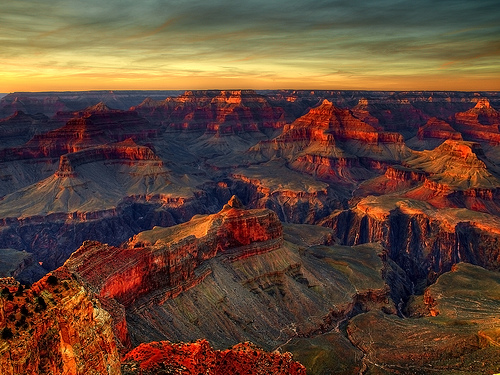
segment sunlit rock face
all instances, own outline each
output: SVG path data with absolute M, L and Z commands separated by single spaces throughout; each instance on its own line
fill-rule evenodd
M 401 270 L 395 265 L 383 265 L 383 248 L 374 244 L 352 247 L 332 246 L 332 230 L 310 225 L 286 225 L 284 229 L 275 213 L 266 209 L 246 209 L 236 197 L 232 197 L 219 213 L 205 216 L 196 216 L 189 222 L 168 228 L 158 228 L 137 234 L 119 248 L 95 242 L 85 242 L 62 267 L 74 273 L 91 288 L 112 315 L 116 334 L 124 346 L 153 340 L 192 341 L 207 337 L 216 348 L 223 349 L 245 341 L 250 341 L 267 350 L 273 350 L 296 336 L 314 337 L 332 329 L 341 321 L 358 310 L 382 309 L 388 313 L 396 313 L 395 305 L 391 300 L 391 287 L 384 277 L 391 274 L 390 283 L 396 289 L 406 288 L 405 281 L 396 274 Z
M 112 332 L 121 355 L 140 343 L 157 342 L 152 354 L 176 348 L 189 357 L 200 345 L 164 343 L 195 341 L 204 338 L 219 352 L 248 340 L 269 351 L 291 351 L 311 374 L 387 372 L 404 372 L 410 358 L 423 358 L 414 371 L 425 373 L 424 359 L 444 372 L 461 366 L 452 358 L 463 358 L 464 371 L 491 374 L 497 354 L 494 319 L 455 321 L 454 308 L 466 317 L 458 302 L 466 298 L 450 286 L 454 283 L 470 293 L 472 304 L 494 307 L 494 297 L 472 279 L 487 280 L 498 271 L 500 234 L 498 119 L 499 93 L 314 91 L 278 90 L 274 91 L 216 90 L 179 93 L 153 92 L 65 94 L 7 95 L 0 103 L 0 248 L 10 262 L 0 261 L 0 269 L 21 280 L 33 282 L 50 269 L 72 274 L 68 287 L 73 291 L 73 280 L 84 288 L 93 305 L 109 314 L 99 336 Z M 14 288 L 2 298 L 8 308 L 21 309 Z M 47 287 L 39 293 L 63 302 L 67 296 Z M 123 366 L 122 371 L 141 371 L 142 357 Z M 58 373 L 58 356 L 49 360 L 45 371 Z M 43 334 L 37 342 L 56 348 L 52 336 Z M 425 339 L 413 341 L 413 331 L 422 328 Z M 2 327 L 15 327 L 21 315 L 17 314 Z M 79 340 L 93 347 L 85 337 L 70 342 L 73 349 Z M 398 349 L 396 354 L 382 346 L 385 342 Z M 179 370 L 162 362 L 163 371 Z M 52 349 L 58 353 L 72 353 L 67 349 Z M 402 332 L 389 333 L 399 326 Z
M 10 279 L 0 279 L 1 290 L 9 289 L 12 299 L 5 295 L 0 300 L 0 325 L 2 332 L 0 351 L 0 370 L 2 374 L 10 375 L 27 374 L 82 374 L 87 373 L 110 374 L 120 374 L 120 359 L 117 342 L 113 332 L 111 315 L 104 309 L 94 294 L 84 287 L 65 269 L 59 269 L 34 284 L 28 289 L 19 289 L 20 284 Z M 11 335 L 5 334 L 7 329 Z
M 115 299 L 126 306 L 130 305 L 143 294 L 164 288 L 170 289 L 170 294 L 175 295 L 201 281 L 201 276 L 203 263 L 222 253 L 232 259 L 242 258 L 269 251 L 280 247 L 283 241 L 281 225 L 275 213 L 269 210 L 244 210 L 237 198 L 233 197 L 220 213 L 206 217 L 196 217 L 187 223 L 171 228 L 161 228 L 157 227 L 150 231 L 140 233 L 129 240 L 125 246 L 120 248 L 91 242 L 86 243 L 75 252 L 64 265 L 79 274 L 94 285 L 100 296 Z
M 478 100 L 476 105 L 467 111 L 457 113 L 453 118 L 456 127 L 462 134 L 465 139 L 484 141 L 489 143 L 498 144 L 500 141 L 500 133 L 499 129 L 500 123 L 500 112 L 491 106 L 489 101 L 486 97 Z
M 126 355 L 122 369 L 123 375 L 142 374 L 156 374 L 161 371 L 170 372 L 180 371 L 195 374 L 220 374 L 225 373 L 247 375 L 267 373 L 286 375 L 298 375 L 307 374 L 304 366 L 297 362 L 293 361 L 290 353 L 281 354 L 277 352 L 269 353 L 249 343 L 242 343 L 226 350 L 214 350 L 206 340 L 201 340 L 193 343 L 186 343 L 154 342 L 140 345 Z
M 435 139 L 440 139 L 444 140 L 449 139 L 456 140 L 460 140 L 463 138 L 459 132 L 452 128 L 450 124 L 443 120 L 434 117 L 429 119 L 425 125 L 419 128 L 418 133 L 418 137 L 420 140 Z
M 260 142 L 250 150 L 270 159 L 278 156 L 286 159 L 294 170 L 312 175 L 318 179 L 333 182 L 338 182 L 349 185 L 374 176 L 375 172 L 408 156 L 411 152 L 405 146 L 403 136 L 398 133 L 381 131 L 356 117 L 350 110 L 337 108 L 329 101 L 325 99 L 320 105 L 314 108 L 285 128 L 282 134 L 272 140 Z
M 87 108 L 82 111 L 70 113 L 71 118 L 67 121 L 65 125 L 55 130 L 42 134 L 37 135 L 24 146 L 28 152 L 32 154 L 32 157 L 56 157 L 69 152 L 75 152 L 90 147 L 105 143 L 121 141 L 128 139 L 139 140 L 153 137 L 157 132 L 145 119 L 139 116 L 136 112 L 130 111 L 113 110 L 109 108 L 102 103 L 98 103 L 97 105 Z
M 282 108 L 270 105 L 264 96 L 250 90 L 236 90 L 234 91 L 188 91 L 178 97 L 168 98 L 162 101 L 154 101 L 148 98 L 134 109 L 154 123 L 161 124 L 172 130 L 191 132 L 201 131 L 209 135 L 216 135 L 221 136 L 242 133 L 256 133 L 281 128 L 284 124 L 284 112 Z

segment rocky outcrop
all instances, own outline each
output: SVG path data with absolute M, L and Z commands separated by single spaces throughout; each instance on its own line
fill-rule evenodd
M 487 98 L 480 98 L 474 108 L 464 112 L 457 113 L 453 118 L 456 128 L 461 132 L 465 139 L 484 141 L 495 144 L 500 144 L 500 133 L 499 129 L 500 123 L 500 113 L 491 106 Z
M 189 288 L 206 276 L 203 267 L 203 263 L 219 254 L 224 254 L 231 259 L 246 257 L 275 249 L 281 246 L 283 241 L 281 225 L 273 211 L 267 210 L 243 210 L 239 201 L 233 197 L 220 213 L 206 217 L 195 217 L 189 222 L 173 228 L 157 228 L 134 236 L 125 246 L 120 248 L 93 242 L 87 242 L 75 252 L 64 265 L 72 271 L 76 272 L 94 287 L 99 296 L 115 299 L 125 306 L 130 305 L 141 296 L 156 290 L 166 289 L 165 296 L 172 297 Z
M 201 131 L 207 134 L 216 134 L 220 136 L 235 134 L 246 132 L 253 133 L 282 128 L 284 124 L 283 112 L 282 108 L 270 106 L 265 97 L 251 90 L 237 90 L 233 91 L 188 91 L 178 97 L 168 98 L 163 101 L 155 101 L 147 99 L 140 105 L 134 108 L 141 114 L 155 123 L 165 125 L 169 129 L 186 132 Z
M 154 161 L 160 167 L 163 165 L 161 161 L 149 147 L 137 145 L 132 139 L 108 145 L 86 148 L 83 150 L 63 155 L 60 158 L 58 169 L 55 174 L 59 177 L 76 176 L 75 168 L 84 164 L 92 163 L 102 161 L 111 160 L 120 161 L 123 163 L 136 163 L 140 161 Z
M 267 208 L 276 212 L 280 220 L 284 222 L 313 224 L 322 218 L 329 215 L 331 211 L 343 207 L 344 195 L 348 194 L 339 190 L 334 191 L 327 183 L 318 181 L 311 177 L 287 168 L 283 162 L 274 161 L 268 163 L 234 170 L 226 187 L 239 196 L 251 208 Z
M 154 136 L 157 132 L 149 123 L 135 112 L 131 111 L 110 110 L 102 105 L 99 105 L 76 113 L 79 117 L 74 117 L 59 129 L 35 136 L 25 147 L 36 157 L 58 157 L 66 153 L 78 151 L 84 148 L 106 143 L 126 140 L 128 138 L 135 140 L 143 139 Z
M 388 251 L 388 256 L 402 268 L 414 283 L 416 290 L 434 281 L 436 276 L 448 271 L 458 262 L 467 262 L 493 270 L 500 270 L 498 243 L 500 243 L 500 224 L 495 216 L 457 208 L 436 211 L 427 203 L 421 201 L 395 197 L 368 197 L 361 200 L 354 209 L 335 213 L 332 217 L 323 221 L 323 225 L 333 228 L 343 244 L 352 245 L 379 241 Z
M 206 340 L 202 340 L 192 343 L 186 343 L 154 342 L 140 345 L 125 356 L 122 368 L 124 375 L 140 374 L 141 375 L 156 374 L 162 371 L 166 373 L 186 372 L 192 374 L 204 374 L 213 375 L 217 374 L 254 375 L 265 373 L 283 375 L 293 375 L 306 374 L 306 368 L 297 362 L 293 362 L 291 353 L 267 352 L 249 343 L 242 343 L 226 350 L 214 350 Z
M 434 117 L 429 119 L 426 124 L 418 129 L 417 135 L 420 140 L 433 139 L 440 139 L 447 140 L 445 139 L 458 140 L 462 140 L 462 136 L 459 132 L 452 128 L 450 124 L 443 120 Z
M 486 158 L 480 143 L 446 140 L 443 144 L 431 151 L 425 151 L 406 161 L 405 165 L 423 172 L 419 174 L 418 179 L 423 179 L 423 185 L 415 190 L 407 192 L 405 196 L 428 201 L 437 207 L 451 206 L 449 207 L 461 206 L 474 210 L 493 213 L 497 213 L 497 208 L 494 203 L 500 193 L 500 174 L 495 164 Z M 488 205 L 485 201 L 493 202 Z M 425 179 L 421 176 L 425 173 Z
M 115 337 L 111 328 L 111 317 L 92 293 L 75 280 L 67 270 L 60 269 L 48 275 L 36 283 L 29 289 L 25 289 L 16 282 L 8 279 L 0 279 L 0 287 L 4 290 L 4 294 L 0 299 L 0 327 L 2 334 L 0 341 L 0 373 L 7 375 L 30 374 L 120 374 L 120 360 Z
M 388 165 L 400 160 L 410 154 L 405 145 L 402 134 L 381 131 L 355 117 L 350 110 L 337 108 L 329 101 L 325 99 L 320 105 L 314 108 L 285 128 L 282 134 L 271 140 L 261 142 L 250 150 L 268 158 L 281 157 L 286 158 L 293 169 L 310 174 L 322 180 L 340 182 L 347 184 L 354 184 L 358 181 L 373 177 L 372 170 L 382 170 Z

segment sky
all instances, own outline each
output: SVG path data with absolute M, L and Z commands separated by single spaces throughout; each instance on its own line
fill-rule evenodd
M 428 90 L 500 91 L 500 7 L 497 0 L 403 0 L 314 0 L 245 0 L 0 0 L 0 92 L 29 91 L 60 91 L 112 89 L 305 89 Z

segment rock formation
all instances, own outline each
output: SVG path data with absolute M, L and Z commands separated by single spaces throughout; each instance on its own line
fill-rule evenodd
M 189 132 L 200 131 L 210 134 L 216 134 L 220 136 L 244 132 L 264 132 L 268 129 L 281 128 L 284 124 L 283 109 L 271 106 L 264 97 L 251 90 L 236 90 L 234 91 L 188 91 L 175 98 L 168 98 L 163 101 L 154 101 L 149 98 L 134 109 L 147 118 L 154 122 L 165 125 L 170 129 L 180 130 Z
M 99 296 L 115 299 L 125 306 L 129 306 L 142 295 L 158 290 L 166 289 L 165 298 L 177 295 L 199 279 L 205 277 L 203 263 L 217 255 L 224 254 L 230 259 L 246 257 L 279 248 L 283 242 L 281 225 L 274 212 L 267 210 L 244 210 L 237 198 L 233 197 L 220 213 L 206 217 L 196 217 L 187 223 L 170 228 L 157 227 L 150 231 L 143 232 L 133 237 L 122 249 L 94 242 L 87 242 L 75 252 L 65 264 L 72 272 L 76 272 L 94 287 Z
M 487 98 L 480 98 L 474 108 L 472 108 L 467 111 L 455 114 L 454 119 L 456 128 L 462 133 L 465 139 L 485 141 L 490 143 L 497 144 L 500 142 L 500 133 L 499 129 L 500 123 L 500 113 L 491 106 Z
M 460 140 L 462 139 L 461 134 L 452 128 L 446 121 L 434 117 L 429 119 L 425 125 L 419 128 L 418 133 L 418 139 L 423 140 L 429 138 Z
M 460 292 L 444 285 L 473 277 L 488 279 L 499 270 L 500 217 L 500 152 L 498 147 L 500 94 L 493 92 L 409 92 L 276 90 L 264 92 L 215 90 L 211 91 L 165 92 L 12 93 L 1 99 L 0 108 L 0 247 L 9 261 L 0 260 L 6 271 L 24 282 L 37 280 L 43 272 L 60 268 L 109 314 L 108 322 L 121 354 L 139 344 L 154 341 L 169 351 L 169 342 L 191 342 L 207 338 L 215 354 L 248 340 L 267 350 L 288 350 L 313 374 L 341 373 L 404 372 L 409 359 L 420 355 L 441 370 L 461 367 L 452 357 L 461 356 L 468 372 L 487 373 L 496 365 L 486 357 L 496 358 L 495 335 L 484 323 L 456 322 L 450 318 L 456 301 L 444 302 Z M 412 329 L 429 330 L 427 350 L 411 340 Z M 141 371 L 140 360 L 124 367 L 125 371 Z M 393 358 L 384 341 L 400 349 Z M 187 354 L 199 344 L 179 344 Z M 426 373 L 421 359 L 414 371 Z M 56 359 L 50 359 L 49 369 L 57 370 Z M 49 286 L 38 294 L 53 295 Z M 400 325 L 401 333 L 386 333 Z
M 27 290 L 11 279 L 0 279 L 0 286 L 4 292 L 0 300 L 0 324 L 2 335 L 0 342 L 0 372 L 6 375 L 35 374 L 84 374 L 88 373 L 109 374 L 120 374 L 120 360 L 116 340 L 111 328 L 111 316 L 101 305 L 94 295 L 75 280 L 67 270 L 59 269 L 41 279 Z
M 372 177 L 371 169 L 381 169 L 383 165 L 393 163 L 410 153 L 405 146 L 401 134 L 380 131 L 355 117 L 351 111 L 337 108 L 329 101 L 325 99 L 320 105 L 312 109 L 306 114 L 285 128 L 281 135 L 269 141 L 263 141 L 253 148 L 253 151 L 259 153 L 268 158 L 278 156 L 286 158 L 293 169 L 310 174 L 321 180 L 340 182 L 350 184 Z
M 168 342 L 157 342 L 142 344 L 127 354 L 122 367 L 124 375 L 141 374 L 139 375 L 156 374 L 162 371 L 169 373 L 177 372 L 195 374 L 223 374 L 248 375 L 265 373 L 283 375 L 297 375 L 306 373 L 305 367 L 298 363 L 293 361 L 290 353 L 281 354 L 276 352 L 268 353 L 249 343 L 242 343 L 226 350 L 214 350 L 206 340 L 201 340 L 194 343 L 184 344 L 185 343 L 175 344 Z
M 435 284 L 427 289 L 424 296 L 414 301 L 411 306 L 411 311 L 416 317 L 407 319 L 371 312 L 357 316 L 349 323 L 347 330 L 349 337 L 363 352 L 363 361 L 366 369 L 376 368 L 387 373 L 461 373 L 490 374 L 498 371 L 497 353 L 500 335 L 498 327 L 498 318 L 494 313 L 498 308 L 499 276 L 497 272 L 487 271 L 479 267 L 466 264 L 460 264 L 450 272 L 442 275 Z
M 71 113 L 72 118 L 61 128 L 42 134 L 37 135 L 23 147 L 35 157 L 57 157 L 66 153 L 78 151 L 87 147 L 92 147 L 100 144 L 125 140 L 129 138 L 136 140 L 152 137 L 156 134 L 156 130 L 144 119 L 139 116 L 136 112 L 130 111 L 111 110 L 102 103 L 100 103 L 82 111 Z

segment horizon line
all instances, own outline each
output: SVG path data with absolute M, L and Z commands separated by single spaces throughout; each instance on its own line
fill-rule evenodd
M 184 89 L 92 89 L 48 90 L 18 91 L 0 92 L 0 94 L 8 95 L 18 93 L 59 93 L 82 92 L 108 92 L 147 91 L 177 91 L 181 92 L 194 91 L 252 91 L 256 92 L 261 91 L 316 91 L 320 92 L 329 91 L 373 92 L 462 92 L 466 93 L 483 92 L 500 92 L 500 89 L 490 90 L 486 89 L 468 90 L 438 89 L 399 89 L 395 90 L 393 89 L 337 89 L 333 88 L 329 89 L 321 88 L 309 88 L 305 89 L 291 88 L 267 88 L 263 89 L 241 88 L 216 88 L 202 89 L 186 88 Z

